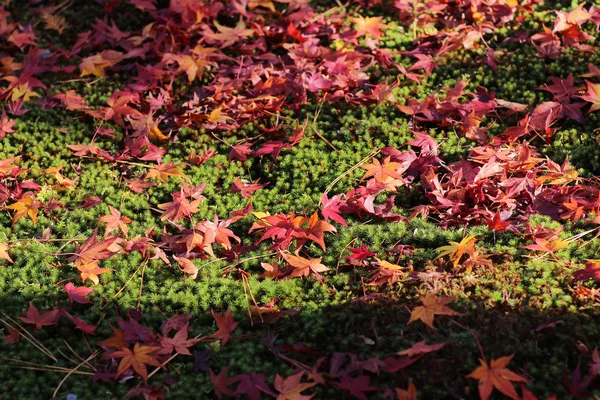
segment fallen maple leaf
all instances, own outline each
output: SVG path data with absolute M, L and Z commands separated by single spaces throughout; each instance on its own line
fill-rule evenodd
M 247 199 L 250 199 L 255 191 L 259 190 L 265 187 L 269 182 L 262 184 L 258 184 L 259 179 L 251 183 L 252 182 L 238 178 L 234 182 L 230 187 L 229 190 L 235 193 L 240 192 L 243 197 Z
M 16 329 L 8 325 L 6 325 L 6 327 L 9 333 L 3 337 L 3 340 L 7 341 L 8 343 L 13 345 L 17 343 L 18 343 L 19 340 L 21 335 L 19 330 Z
M 326 221 L 329 219 L 333 220 L 347 227 L 347 222 L 341 217 L 340 212 L 340 208 L 343 204 L 340 199 L 342 195 L 340 194 L 336 195 L 331 198 L 327 198 L 327 194 L 323 192 L 320 202 L 322 206 L 320 210 L 323 217 Z
M 72 316 L 72 315 L 65 310 L 61 308 L 61 315 L 64 316 L 70 320 L 74 323 L 76 328 L 80 330 L 85 334 L 95 335 L 94 334 L 95 330 L 97 329 L 97 325 L 93 325 L 89 324 L 84 320 L 80 318 Z
M 69 188 L 73 186 L 76 183 L 77 179 L 71 179 L 67 178 L 60 173 L 62 166 L 60 167 L 56 167 L 50 168 L 45 171 L 48 174 L 50 174 L 58 181 L 59 185 Z
M 378 387 L 370 386 L 370 377 L 367 375 L 361 375 L 355 378 L 354 378 L 347 374 L 346 374 L 341 378 L 340 382 L 334 382 L 334 385 L 339 388 L 347 390 L 352 397 L 363 400 L 369 400 L 364 392 L 379 391 Z
M 122 53 L 112 50 L 105 50 L 104 52 L 91 56 L 87 57 L 83 59 L 80 65 L 81 73 L 81 77 L 88 75 L 94 75 L 100 78 L 105 77 L 105 69 L 112 66 L 116 64 L 122 60 Z
M 437 259 L 441 258 L 449 254 L 450 259 L 453 260 L 453 264 L 454 268 L 456 268 L 463 254 L 467 254 L 472 255 L 474 250 L 474 243 L 478 240 L 472 236 L 467 236 L 459 242 L 450 241 L 449 245 L 439 247 L 435 250 L 442 251 L 442 253 L 438 255 Z
M 274 387 L 279 393 L 276 400 L 310 400 L 315 394 L 307 395 L 302 395 L 301 392 L 316 385 L 316 382 L 301 382 L 304 372 L 301 371 L 286 378 L 285 379 L 278 374 L 275 376 Z
M 400 186 L 404 184 L 401 174 L 398 170 L 403 170 L 403 164 L 401 163 L 391 161 L 391 157 L 386 157 L 382 164 L 378 159 L 374 158 L 372 159 L 372 163 L 361 166 L 367 171 L 361 179 L 362 180 L 373 176 L 377 183 L 381 183 L 392 186 Z
M 238 382 L 238 378 L 236 376 L 232 377 L 228 377 L 228 371 L 229 367 L 226 367 L 216 374 L 211 370 L 209 370 L 209 374 L 210 380 L 213 385 L 215 393 L 218 399 L 223 398 L 223 395 L 234 397 L 235 393 L 230 386 L 234 383 Z
M 26 323 L 35 325 L 35 329 L 40 329 L 44 326 L 50 326 L 55 325 L 60 317 L 60 310 L 54 310 L 41 313 L 39 311 L 33 304 L 30 300 L 29 307 L 24 317 L 20 317 L 21 320 Z
M 8 250 L 11 248 L 5 243 L 0 243 L 0 258 L 4 259 L 12 263 L 14 263 L 9 254 L 8 255 Z
M 591 259 L 586 261 L 585 269 L 579 270 L 572 273 L 574 277 L 579 280 L 587 280 L 593 278 L 600 281 L 600 260 L 596 259 Z
M 131 219 L 125 216 L 122 216 L 120 212 L 111 206 L 109 206 L 110 214 L 100 218 L 99 221 L 107 224 L 104 237 L 106 237 L 112 232 L 120 228 L 124 235 L 127 237 L 128 233 L 128 229 L 127 225 L 133 221 Z
M 181 271 L 187 274 L 191 274 L 189 278 L 193 280 L 196 279 L 199 271 L 198 267 L 190 260 L 183 257 L 180 257 L 174 256 L 174 259 L 179 263 Z
M 12 129 L 16 122 L 16 120 L 12 120 L 8 118 L 4 109 L 3 108 L 2 113 L 2 114 L 0 118 L 0 139 L 4 139 L 7 133 L 11 133 L 16 132 Z
M 98 345 L 110 348 L 116 348 L 114 349 L 125 347 L 127 343 L 125 339 L 125 335 L 124 331 L 113 327 L 112 327 L 114 334 L 114 336 L 104 340 L 97 343 Z
M 417 400 L 417 391 L 415 385 L 411 382 L 406 390 L 404 389 L 398 388 L 394 389 L 396 390 L 397 400 Z
M 346 256 L 346 258 L 352 260 L 356 260 L 357 262 L 361 262 L 365 260 L 367 258 L 376 256 L 376 253 L 372 252 L 363 244 L 361 244 L 359 248 L 348 248 L 346 249 L 352 253 L 352 255 L 348 256 Z
M 420 320 L 428 326 L 435 329 L 433 323 L 435 315 L 440 315 L 459 316 L 463 314 L 454 311 L 445 305 L 453 301 L 453 299 L 445 297 L 437 297 L 434 293 L 430 293 L 425 296 L 419 298 L 424 306 L 418 306 L 413 309 L 408 324 L 409 324 L 417 320 Z
M 103 241 L 96 242 L 98 229 L 95 229 L 92 235 L 76 250 L 74 255 L 69 258 L 69 261 L 74 261 L 76 266 L 88 265 L 107 258 L 118 252 L 113 246 L 119 238 L 115 236 Z
M 549 240 L 546 238 L 535 237 L 534 239 L 536 244 L 524 246 L 519 247 L 534 250 L 543 251 L 547 253 L 553 253 L 567 247 L 570 243 L 569 241 L 565 241 L 558 237 L 555 237 Z
M 186 324 L 171 338 L 167 337 L 163 337 L 160 342 L 162 348 L 160 349 L 159 354 L 168 354 L 175 353 L 183 355 L 192 355 L 188 349 L 196 344 L 201 339 L 188 339 L 188 325 Z
M 161 363 L 151 355 L 160 349 L 158 346 L 148 346 L 137 343 L 134 346 L 133 350 L 126 347 L 124 347 L 120 350 L 109 354 L 110 357 L 117 358 L 121 358 L 115 377 L 116 378 L 123 374 L 127 369 L 131 368 L 147 382 L 147 370 L 146 365 L 150 365 L 160 367 Z
M 321 263 L 322 258 L 312 258 L 308 259 L 301 256 L 296 252 L 296 256 L 288 253 L 282 253 L 283 258 L 295 269 L 292 272 L 289 276 L 292 277 L 300 277 L 302 276 L 307 277 L 312 272 L 319 280 L 321 277 L 320 272 L 324 272 L 330 270 Z
M 388 26 L 380 22 L 383 17 L 367 17 L 359 16 L 351 19 L 354 23 L 357 37 L 364 36 L 362 35 L 368 34 L 378 39 L 384 34 L 381 30 Z
M 479 393 L 482 400 L 487 400 L 490 396 L 494 388 L 495 388 L 508 397 L 516 400 L 520 399 L 511 382 L 516 382 L 527 383 L 526 379 L 505 368 L 512 359 L 514 355 L 510 355 L 494 360 L 489 364 L 482 359 L 479 360 L 481 365 L 470 374 L 467 377 L 479 380 Z
M 206 32 L 204 36 L 211 39 L 216 40 L 221 42 L 220 47 L 223 48 L 227 47 L 235 43 L 241 39 L 254 35 L 254 29 L 247 29 L 244 22 L 241 17 L 235 28 L 232 28 L 220 25 L 216 20 L 213 25 L 218 29 L 218 33 L 214 33 L 210 31 Z
M 148 179 L 156 177 L 157 179 L 166 184 L 168 183 L 168 179 L 170 176 L 183 178 L 189 181 L 189 178 L 181 171 L 177 167 L 179 166 L 172 162 L 168 162 L 163 164 L 160 164 L 149 170 L 144 179 Z
M 25 215 L 29 216 L 35 225 L 37 222 L 37 217 L 39 209 L 42 205 L 39 201 L 35 199 L 35 194 L 28 192 L 27 195 L 23 195 L 23 197 L 18 201 L 7 207 L 8 209 L 15 210 L 16 212 L 12 220 L 12 227 L 22 217 Z
M 405 355 L 411 357 L 417 357 L 427 353 L 437 351 L 444 347 L 446 343 L 442 343 L 431 345 L 426 345 L 424 340 L 414 344 L 411 348 L 395 353 L 398 355 Z
M 98 275 L 108 272 L 112 271 L 112 269 L 100 268 L 97 262 L 95 261 L 90 263 L 78 265 L 75 267 L 80 271 L 80 275 L 83 283 L 88 279 L 92 281 L 94 285 L 99 285 L 99 279 Z
M 181 193 L 171 193 L 173 201 L 166 203 L 159 204 L 158 208 L 166 211 L 161 216 L 161 221 L 169 220 L 175 223 L 185 216 L 190 217 L 192 214 L 201 211 L 198 207 L 202 200 L 202 198 L 196 199 L 192 201 L 189 201 L 182 191 Z
M 224 317 L 220 315 L 215 313 L 211 309 L 211 313 L 217 324 L 218 330 L 213 334 L 208 337 L 215 339 L 219 339 L 222 341 L 220 346 L 224 346 L 228 342 L 230 335 L 235 329 L 239 323 L 234 321 L 229 306 Z
M 63 288 L 67 294 L 71 305 L 75 302 L 82 304 L 88 304 L 92 302 L 85 297 L 90 293 L 94 291 L 94 288 L 80 287 L 76 287 L 69 281 Z

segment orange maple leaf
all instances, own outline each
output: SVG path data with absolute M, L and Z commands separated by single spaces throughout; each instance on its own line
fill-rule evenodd
M 21 156 L 16 156 L 18 157 L 7 158 L 9 159 L 0 160 L 0 178 L 4 178 L 6 176 L 10 174 L 13 169 L 18 169 L 17 165 L 13 165 L 13 162 L 20 160 Z
M 434 293 L 430 293 L 425 296 L 419 298 L 424 306 L 418 306 L 413 309 L 408 324 L 409 324 L 417 320 L 420 320 L 428 326 L 435 329 L 433 323 L 435 315 L 442 315 L 457 316 L 464 315 L 453 310 L 445 305 L 453 301 L 453 299 L 445 297 L 437 297 Z
M 128 234 L 128 229 L 127 225 L 133 221 L 131 219 L 125 216 L 122 216 L 120 212 L 111 206 L 109 206 L 110 214 L 102 217 L 98 220 L 107 224 L 104 237 L 106 237 L 112 232 L 119 228 L 120 228 L 126 237 Z
M 146 365 L 150 365 L 160 367 L 162 364 L 155 358 L 151 354 L 159 350 L 160 348 L 156 346 L 147 346 L 136 343 L 132 352 L 131 349 L 124 347 L 120 350 L 109 354 L 109 356 L 116 358 L 121 358 L 115 378 L 123 374 L 127 369 L 131 368 L 147 382 L 147 370 Z
M 121 329 L 115 328 L 111 326 L 114 333 L 114 336 L 104 340 L 97 343 L 98 345 L 107 347 L 112 348 L 121 348 L 126 346 L 125 333 Z
M 467 377 L 479 380 L 479 393 L 482 400 L 487 400 L 490 396 L 494 388 L 510 398 L 516 400 L 520 399 L 511 382 L 516 382 L 527 383 L 527 380 L 506 368 L 506 367 L 514 355 L 511 355 L 492 360 L 490 365 L 482 359 L 479 360 L 481 365 L 470 374 Z
M 87 263 L 85 264 L 81 264 L 76 266 L 79 271 L 83 282 L 84 282 L 89 278 L 95 285 L 99 285 L 99 279 L 98 275 L 111 271 L 113 269 L 100 268 L 95 260 L 94 262 Z
M 180 266 L 180 270 L 185 273 L 190 274 L 189 278 L 193 280 L 196 279 L 199 271 L 198 267 L 190 260 L 186 258 L 174 256 L 174 258 L 178 263 Z
M 355 29 L 358 37 L 368 34 L 378 39 L 383 35 L 382 29 L 388 26 L 380 22 L 383 17 L 367 17 L 359 16 L 355 18 L 351 18 L 355 25 Z
M 403 164 L 396 162 L 390 161 L 392 157 L 388 157 L 383 160 L 383 163 L 379 163 L 381 162 L 374 157 L 371 164 L 367 164 L 362 166 L 366 171 L 365 175 L 360 179 L 364 179 L 373 176 L 377 182 L 382 183 L 392 183 L 398 181 L 403 184 L 401 173 L 398 173 L 398 169 L 403 167 Z
M 400 400 L 417 400 L 417 391 L 415 385 L 411 382 L 406 390 L 400 388 L 396 388 L 397 399 Z
M 283 258 L 295 269 L 292 272 L 289 276 L 292 277 L 300 277 L 302 276 L 307 277 L 312 272 L 319 280 L 321 277 L 319 272 L 324 272 L 330 270 L 325 265 L 321 264 L 322 257 L 316 258 L 305 258 L 296 253 L 296 256 L 289 253 L 282 253 Z

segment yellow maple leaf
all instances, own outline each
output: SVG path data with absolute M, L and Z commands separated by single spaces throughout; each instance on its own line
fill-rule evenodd
M 454 267 L 456 268 L 463 254 L 473 255 L 474 250 L 474 243 L 478 240 L 473 236 L 467 236 L 460 241 L 462 242 L 457 242 L 451 241 L 449 245 L 442 246 L 436 249 L 443 252 L 435 258 L 438 259 L 448 255 L 453 262 Z
M 224 106 L 220 106 L 212 111 L 207 117 L 208 121 L 214 124 L 216 124 L 230 120 L 234 119 L 230 117 L 222 114 L 221 112 Z
M 22 217 L 25 215 L 29 216 L 35 225 L 37 221 L 38 210 L 41 205 L 41 203 L 34 198 L 36 197 L 29 195 L 24 195 L 19 201 L 7 207 L 9 209 L 15 210 L 16 212 L 12 220 L 12 226 Z

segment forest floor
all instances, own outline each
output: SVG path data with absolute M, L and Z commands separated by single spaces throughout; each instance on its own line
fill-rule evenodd
M 67 399 L 159 398 L 396 399 L 495 399 L 600 398 L 600 291 L 600 111 L 600 9 L 582 2 L 542 2 L 535 0 L 330 1 L 272 0 L 207 1 L 173 0 L 24 1 L 4 0 L 0 9 L 0 208 L 0 380 L 0 399 Z

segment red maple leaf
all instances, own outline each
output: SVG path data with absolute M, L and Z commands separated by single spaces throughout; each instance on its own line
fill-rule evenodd
M 585 80 L 587 87 L 587 94 L 580 96 L 580 98 L 588 102 L 592 103 L 589 112 L 592 112 L 600 109 L 600 84 L 596 83 L 593 83 L 589 81 Z
M 50 326 L 55 325 L 58 321 L 60 317 L 60 310 L 54 310 L 40 313 L 38 309 L 34 306 L 32 302 L 29 302 L 29 307 L 24 317 L 20 317 L 21 320 L 26 323 L 35 325 L 35 329 L 40 329 L 44 326 Z
M 356 36 L 359 37 L 368 34 L 378 39 L 384 34 L 381 30 L 387 27 L 385 24 L 381 23 L 382 17 L 367 17 L 360 16 L 350 19 L 355 23 Z
M 58 94 L 51 97 L 58 100 L 65 106 L 67 110 L 81 110 L 87 108 L 87 104 L 85 102 L 84 98 L 79 95 L 73 90 L 68 90 L 67 92 Z
M 78 144 L 74 145 L 67 145 L 67 147 L 75 152 L 74 155 L 81 157 L 86 156 L 89 154 L 94 155 L 98 155 L 105 158 L 110 161 L 114 161 L 114 157 L 112 157 L 109 153 L 94 145 L 83 145 Z
M 577 279 L 583 281 L 594 278 L 600 282 L 600 260 L 587 260 L 586 262 L 585 269 L 580 270 L 573 272 L 573 276 Z
M 96 241 L 98 229 L 95 229 L 93 233 L 82 245 L 78 247 L 73 256 L 69 258 L 69 261 L 74 261 L 76 266 L 88 265 L 97 262 L 97 261 L 106 259 L 117 253 L 111 247 L 119 238 L 115 236 L 103 241 Z
M 349 391 L 350 395 L 358 399 L 364 400 L 368 400 L 365 392 L 370 392 L 380 390 L 376 387 L 370 386 L 370 377 L 367 375 L 361 375 L 355 378 L 354 378 L 347 374 L 346 374 L 341 378 L 340 382 L 335 382 L 334 385 L 339 388 Z
M 237 376 L 231 377 L 228 376 L 228 371 L 229 367 L 226 367 L 216 374 L 211 370 L 209 372 L 210 380 L 214 388 L 215 394 L 220 400 L 224 395 L 232 397 L 235 397 L 235 393 L 231 387 L 230 389 L 230 385 L 237 382 L 239 378 Z
M 97 329 L 97 325 L 93 325 L 89 324 L 84 320 L 80 318 L 72 316 L 72 315 L 62 308 L 60 311 L 62 316 L 64 316 L 70 320 L 74 323 L 76 328 L 80 330 L 85 334 L 88 334 L 93 335 L 96 329 Z
M 527 383 L 527 380 L 506 368 L 506 367 L 513 357 L 513 355 L 493 359 L 489 365 L 486 361 L 480 359 L 481 366 L 477 368 L 470 374 L 467 377 L 479 380 L 479 393 L 482 400 L 487 400 L 490 396 L 494 388 L 498 390 L 506 396 L 516 400 L 520 399 L 514 388 L 512 382 Z
M 16 120 L 12 120 L 8 118 L 3 108 L 2 113 L 2 115 L 0 119 L 0 137 L 1 139 L 5 138 L 6 134 L 16 132 L 14 131 L 16 130 L 12 129 L 16 122 Z
M 262 184 L 258 184 L 259 179 L 251 183 L 251 182 L 237 178 L 234 182 L 234 184 L 230 186 L 229 190 L 235 193 L 240 192 L 244 198 L 249 199 L 252 197 L 252 193 L 265 187 L 269 182 Z
M 266 379 L 264 375 L 260 373 L 253 372 L 250 374 L 242 374 L 237 376 L 239 379 L 239 383 L 234 394 L 239 395 L 246 395 L 251 400 L 259 400 L 261 396 L 261 393 L 265 393 L 276 398 L 277 396 L 270 388 L 266 382 Z
M 173 201 L 167 203 L 159 204 L 158 208 L 166 211 L 161 216 L 161 221 L 169 220 L 175 223 L 185 216 L 190 217 L 192 214 L 200 211 L 198 207 L 202 200 L 203 199 L 196 199 L 192 201 L 189 201 L 183 192 L 179 192 L 171 193 Z
M 166 337 L 161 338 L 160 344 L 162 348 L 158 352 L 158 354 L 170 354 L 175 353 L 183 355 L 192 355 L 188 349 L 196 344 L 201 339 L 188 339 L 188 326 L 186 323 L 172 338 Z
M 343 205 L 341 199 L 342 195 L 340 194 L 336 195 L 331 198 L 328 198 L 326 193 L 324 193 L 321 198 L 320 202 L 321 204 L 321 208 L 320 210 L 323 217 L 326 221 L 330 219 L 339 223 L 347 227 L 347 222 L 341 217 L 340 213 L 340 209 Z
M 211 313 L 217 324 L 218 330 L 213 334 L 208 337 L 216 339 L 221 339 L 221 345 L 224 346 L 228 341 L 232 332 L 233 332 L 239 323 L 234 321 L 229 306 L 224 316 L 214 313 L 211 309 Z
M 511 226 L 511 223 L 501 219 L 501 212 L 497 211 L 493 216 L 492 218 L 486 218 L 486 222 L 489 230 L 494 231 L 503 232 L 506 228 Z
M 376 253 L 371 252 L 363 243 L 359 248 L 346 248 L 353 254 L 351 255 L 346 257 L 347 259 L 354 260 L 361 262 L 365 260 L 367 258 L 376 256 Z
M 237 160 L 244 162 L 248 161 L 248 157 L 253 153 L 251 146 L 255 143 L 251 142 L 246 142 L 240 144 L 231 146 L 231 150 L 227 158 L 228 161 Z
M 90 293 L 94 291 L 94 288 L 80 287 L 76 287 L 69 281 L 63 288 L 67 294 L 71 305 L 75 302 L 82 304 L 88 304 L 92 302 L 85 297 Z

